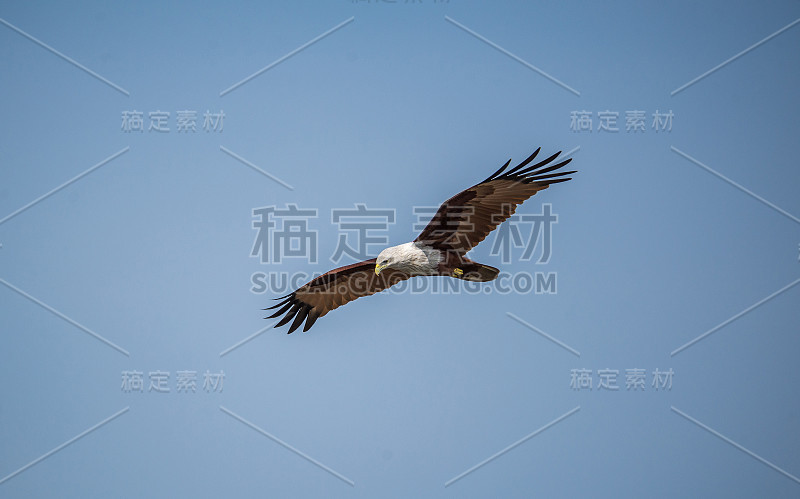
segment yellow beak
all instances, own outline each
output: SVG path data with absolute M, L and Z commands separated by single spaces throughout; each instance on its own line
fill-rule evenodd
M 386 265 L 384 265 L 376 264 L 375 269 L 375 274 L 378 275 L 379 275 L 382 269 L 386 267 Z

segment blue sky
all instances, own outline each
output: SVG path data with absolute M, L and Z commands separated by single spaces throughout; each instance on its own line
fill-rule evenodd
M 27 2 L 0 6 L 0 82 L 4 120 L 0 120 L 0 373 L 5 387 L 0 409 L 0 495 L 10 497 L 256 497 L 552 497 L 797 496 L 800 486 L 800 398 L 794 381 L 800 319 L 800 173 L 797 162 L 800 7 L 795 1 L 764 5 L 524 2 L 341 2 L 318 3 L 90 3 Z M 472 258 L 514 275 L 555 275 L 546 292 L 499 292 L 497 283 L 446 294 L 432 289 L 381 294 L 349 304 L 319 320 L 310 333 L 286 335 L 261 317 L 275 293 L 253 291 L 253 275 L 311 275 L 354 260 L 330 261 L 342 233 L 331 213 L 357 205 L 394 210 L 395 222 L 379 233 L 392 246 L 415 238 L 413 207 L 433 206 L 489 175 L 510 157 L 520 161 L 541 145 L 543 154 L 570 152 L 577 175 L 522 204 L 517 213 L 537 216 L 548 202 L 556 216 L 548 262 L 522 259 L 523 247 L 512 247 L 510 262 L 492 254 L 493 235 L 471 253 Z M 287 258 L 278 263 L 252 258 L 254 208 L 312 208 L 319 259 Z M 121 389 L 124 371 L 143 373 L 142 392 Z M 124 131 L 123 113 L 142 112 L 144 131 Z M 178 131 L 178 113 L 196 111 L 195 131 Z M 674 372 L 670 390 L 652 386 L 654 370 Z M 204 130 L 204 113 L 225 115 L 220 128 Z M 196 391 L 178 390 L 178 378 L 196 374 Z M 588 373 L 593 389 L 570 386 L 578 372 Z M 158 113 L 169 113 L 164 132 L 148 129 Z M 645 373 L 644 387 L 625 387 L 636 368 Z M 169 373 L 163 394 L 151 386 L 158 373 Z M 221 387 L 204 386 L 205 374 L 224 375 Z M 572 126 L 578 115 L 591 119 L 591 130 Z M 655 116 L 669 113 L 670 126 L 653 126 Z M 639 111 L 643 129 L 626 129 Z

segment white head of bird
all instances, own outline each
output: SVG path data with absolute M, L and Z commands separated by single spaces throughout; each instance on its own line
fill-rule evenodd
M 378 256 L 376 260 L 375 272 L 378 276 L 382 270 L 389 268 L 397 270 L 410 275 L 430 275 L 436 273 L 438 265 L 441 260 L 441 255 L 439 251 L 433 248 L 414 242 L 410 242 L 384 249 Z

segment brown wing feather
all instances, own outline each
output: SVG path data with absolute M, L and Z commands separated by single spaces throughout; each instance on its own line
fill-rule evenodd
M 427 225 L 415 240 L 446 250 L 452 250 L 463 254 L 485 239 L 488 234 L 515 212 L 517 206 L 533 195 L 555 183 L 566 181 L 572 179 L 566 176 L 576 171 L 549 173 L 558 170 L 570 162 L 572 158 L 550 165 L 561 152 L 531 166 L 527 166 L 539 154 L 540 148 L 518 165 L 506 171 L 511 160 L 506 163 L 492 175 L 480 183 L 466 189 L 443 203 Z
M 376 259 L 371 259 L 332 270 L 312 280 L 288 295 L 278 298 L 279 303 L 264 310 L 279 309 L 267 318 L 274 318 L 285 315 L 274 327 L 280 327 L 292 321 L 288 333 L 292 333 L 305 321 L 304 332 L 308 330 L 318 318 L 339 307 L 358 298 L 371 295 L 386 289 L 411 276 L 392 269 L 384 269 L 379 276 L 374 273 Z

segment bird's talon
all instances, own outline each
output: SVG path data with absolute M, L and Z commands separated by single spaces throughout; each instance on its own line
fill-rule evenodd
M 456 277 L 461 277 L 463 274 L 464 273 L 462 269 L 458 268 L 455 268 L 453 271 L 453 276 Z

